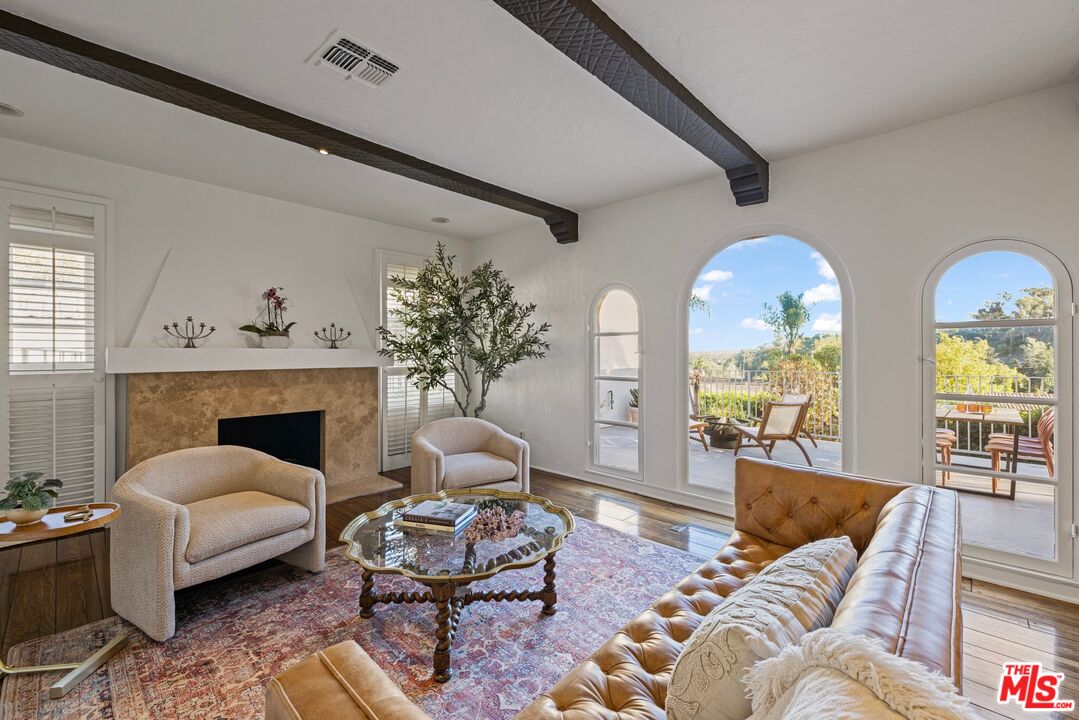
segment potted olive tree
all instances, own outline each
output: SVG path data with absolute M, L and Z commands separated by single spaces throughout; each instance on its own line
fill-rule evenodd
M 454 264 L 455 259 L 439 242 L 434 258 L 426 261 L 414 278 L 393 277 L 391 294 L 395 302 L 389 316 L 395 324 L 377 328 L 382 340 L 381 354 L 394 357 L 396 362 L 407 367 L 407 378 L 425 392 L 441 387 L 451 394 L 462 416 L 482 417 L 491 384 L 502 378 L 508 368 L 526 359 L 544 357 L 550 347 L 545 337 L 550 327 L 548 323 L 537 323 L 531 320 L 536 304 L 519 302 L 505 274 L 488 261 L 467 272 L 459 272 Z
M 7 494 L 0 502 L 0 510 L 5 511 L 6 517 L 17 526 L 24 526 L 38 522 L 55 504 L 58 494 L 57 489 L 62 487 L 62 482 L 54 477 L 43 480 L 44 472 L 26 472 L 10 479 L 5 487 Z

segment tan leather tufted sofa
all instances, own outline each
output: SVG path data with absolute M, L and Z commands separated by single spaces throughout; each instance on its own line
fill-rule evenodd
M 958 503 L 953 491 L 893 483 L 740 457 L 736 464 L 735 497 L 735 530 L 727 546 L 643 612 L 517 716 L 519 720 L 663 720 L 669 673 L 685 642 L 708 613 L 764 567 L 797 546 L 825 537 L 849 536 L 861 557 L 831 626 L 880 639 L 891 652 L 920 662 L 960 684 L 961 635 Z M 330 707 L 293 708 L 291 718 L 317 717 Z M 428 717 L 419 710 L 404 712 L 396 705 L 397 717 L 419 720 Z M 380 672 L 379 693 L 385 692 L 384 676 Z

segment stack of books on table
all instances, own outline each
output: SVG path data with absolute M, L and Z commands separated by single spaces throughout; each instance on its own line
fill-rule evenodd
M 461 531 L 471 523 L 476 516 L 477 511 L 474 505 L 453 502 L 446 500 L 427 500 L 407 510 L 394 524 L 399 527 L 454 533 Z

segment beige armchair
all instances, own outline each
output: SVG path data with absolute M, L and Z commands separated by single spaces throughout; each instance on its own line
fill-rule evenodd
M 113 497 L 123 508 L 123 516 L 112 525 L 110 544 L 111 597 L 113 609 L 156 641 L 164 641 L 175 633 L 174 591 L 211 580 L 275 557 L 316 573 L 323 569 L 325 560 L 325 479 L 320 471 L 284 462 L 256 450 L 233 446 L 187 448 L 148 459 L 124 474 L 114 486 Z
M 494 424 L 477 418 L 460 417 L 437 420 L 420 427 L 412 437 L 411 494 L 431 493 L 442 490 L 481 487 L 529 492 L 529 446 L 524 440 L 505 433 Z

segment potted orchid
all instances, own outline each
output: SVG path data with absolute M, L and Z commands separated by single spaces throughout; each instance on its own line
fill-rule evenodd
M 290 345 L 289 330 L 297 323 L 293 322 L 285 322 L 284 315 L 290 304 L 289 299 L 285 296 L 283 287 L 271 287 L 262 293 L 261 297 L 265 304 L 264 308 L 260 310 L 259 315 L 253 323 L 241 326 L 239 330 L 256 334 L 259 338 L 261 346 L 265 348 L 286 348 Z

